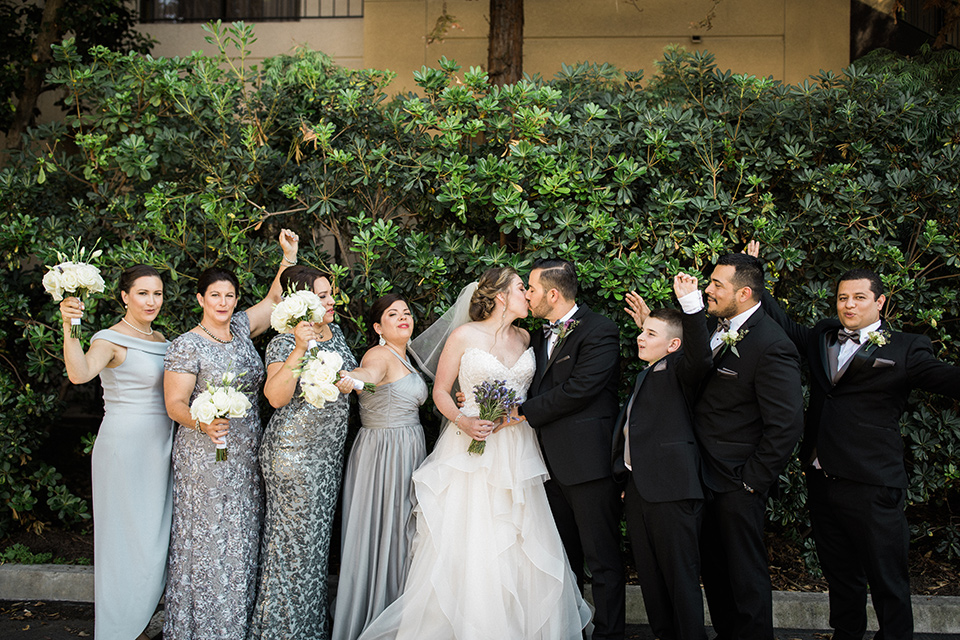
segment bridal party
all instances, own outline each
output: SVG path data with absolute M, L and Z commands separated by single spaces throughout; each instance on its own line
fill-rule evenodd
M 806 327 L 768 292 L 759 243 L 721 256 L 699 276 L 680 269 L 666 285 L 674 293 L 671 306 L 651 308 L 637 292 L 625 291 L 626 308 L 617 319 L 590 310 L 574 263 L 558 258 L 537 258 L 523 274 L 508 265 L 487 268 L 430 327 L 413 314 L 414 291 L 393 291 L 365 302 L 369 336 L 349 336 L 337 322 L 335 287 L 329 272 L 298 263 L 299 235 L 280 231 L 276 274 L 262 299 L 250 301 L 235 273 L 215 266 L 196 274 L 197 323 L 180 336 L 164 336 L 153 326 L 165 303 L 161 269 L 130 264 L 112 286 L 89 263 L 66 262 L 51 269 L 43 284 L 60 304 L 65 371 L 74 385 L 100 378 L 105 410 L 92 455 L 96 640 L 140 640 L 162 600 L 165 640 L 563 640 L 625 638 L 624 525 L 651 630 L 660 640 L 707 640 L 706 613 L 719 640 L 773 640 L 772 583 L 764 539 L 767 500 L 798 449 L 816 549 L 829 589 L 829 625 L 836 640 L 862 640 L 870 596 L 883 640 L 912 639 L 914 629 L 907 561 L 910 533 L 904 514 L 907 485 L 900 420 L 913 389 L 960 399 L 960 367 L 937 359 L 929 337 L 895 330 L 883 317 L 888 298 L 881 275 L 861 264 L 834 275 L 835 314 Z M 93 333 L 86 351 L 81 340 L 86 296 L 113 288 L 122 306 L 118 322 Z M 439 438 L 428 451 L 421 418 L 431 407 L 443 418 Z M 352 403 L 358 407 L 360 431 L 347 449 Z M 339 573 L 331 582 L 330 552 L 339 550 Z M 270 337 L 263 354 L 252 340 Z M 333 539 L 339 506 L 340 538 Z M 636 346 L 621 353 L 622 338 Z

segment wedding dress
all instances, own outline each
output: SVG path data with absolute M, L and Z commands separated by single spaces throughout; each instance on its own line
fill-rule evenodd
M 579 593 L 559 538 L 543 487 L 547 473 L 534 431 L 525 421 L 505 427 L 487 438 L 483 455 L 467 453 L 471 438 L 448 424 L 431 454 L 413 476 L 418 505 L 416 509 L 417 532 L 413 545 L 411 565 L 402 595 L 365 630 L 359 640 L 479 640 L 508 639 L 579 640 L 591 614 Z M 486 351 L 469 347 L 460 359 L 459 383 L 466 396 L 463 415 L 477 416 L 479 412 L 471 390 L 480 382 L 500 380 L 525 397 L 535 371 L 534 350 L 527 349 L 511 368 Z

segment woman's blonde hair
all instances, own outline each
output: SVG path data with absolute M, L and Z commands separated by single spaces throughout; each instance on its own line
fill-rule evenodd
M 496 303 L 496 296 L 507 291 L 514 276 L 518 276 L 516 270 L 511 267 L 494 267 L 487 270 L 481 275 L 477 287 L 471 298 L 469 310 L 470 318 L 474 321 L 481 321 L 487 319 L 493 313 Z

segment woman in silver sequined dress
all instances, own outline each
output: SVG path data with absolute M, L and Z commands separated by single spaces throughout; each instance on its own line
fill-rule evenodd
M 281 299 L 279 278 L 275 279 L 265 299 L 245 311 L 234 313 L 240 288 L 234 273 L 215 268 L 206 270 L 198 280 L 198 300 L 204 314 L 199 325 L 173 341 L 166 353 L 164 387 L 167 413 L 179 424 L 173 450 L 174 506 L 163 637 L 178 640 L 244 640 L 255 600 L 263 495 L 257 454 L 262 431 L 258 411 L 258 399 L 264 366 L 250 338 L 269 328 L 272 306 Z M 253 405 L 242 418 L 216 419 L 207 424 L 191 418 L 190 402 L 211 383 L 219 383 L 227 370 L 239 376 L 236 383 Z M 298 244 L 296 235 L 284 229 L 279 240 L 285 254 L 279 271 L 295 263 Z M 225 461 L 216 461 L 215 446 L 226 438 L 229 453 Z
M 291 333 L 279 334 L 271 340 L 266 352 L 267 378 L 264 393 L 276 411 L 266 427 L 260 453 L 260 460 L 267 496 L 261 551 L 261 577 L 249 637 L 253 639 L 325 640 L 328 636 L 327 567 L 333 517 L 339 492 L 350 399 L 344 395 L 318 409 L 301 398 L 298 370 L 310 340 L 317 340 L 321 351 L 336 351 L 343 359 L 345 368 L 356 368 L 356 361 L 334 319 L 334 304 L 330 281 L 317 270 L 299 266 L 284 274 L 283 290 L 312 288 L 328 310 L 320 323 L 301 322 Z
M 362 359 L 361 368 L 349 373 L 350 377 L 378 385 L 374 393 L 360 392 L 361 429 L 352 448 L 344 481 L 341 567 L 332 635 L 334 640 L 354 640 L 399 594 L 406 575 L 408 553 L 417 528 L 413 513 L 415 501 L 411 477 L 426 455 L 423 430 L 419 420 L 419 409 L 428 397 L 427 385 L 407 358 L 407 346 L 413 331 L 414 321 L 406 302 L 397 294 L 389 294 L 377 300 L 370 309 L 370 320 L 380 344 L 369 349 Z

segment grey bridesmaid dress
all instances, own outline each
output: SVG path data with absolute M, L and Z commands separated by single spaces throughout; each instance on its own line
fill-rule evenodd
M 92 454 L 92 480 L 94 521 L 95 639 L 100 640 L 137 637 L 147 627 L 164 589 L 172 510 L 171 452 L 173 440 L 173 424 L 166 412 L 163 395 L 163 361 L 169 342 L 154 342 L 131 337 L 109 329 L 94 334 L 93 341 L 102 340 L 127 348 L 125 359 L 118 367 L 105 369 L 100 373 L 105 411 Z
M 362 426 L 351 451 L 343 487 L 343 515 L 341 564 L 332 640 L 353 640 L 400 594 L 408 565 L 408 553 L 417 529 L 413 514 L 415 499 L 411 476 L 426 456 L 423 430 L 419 420 L 419 409 L 428 397 L 427 385 L 407 360 L 401 360 L 411 372 L 396 381 L 378 386 L 375 393 L 362 392 L 359 399 Z

